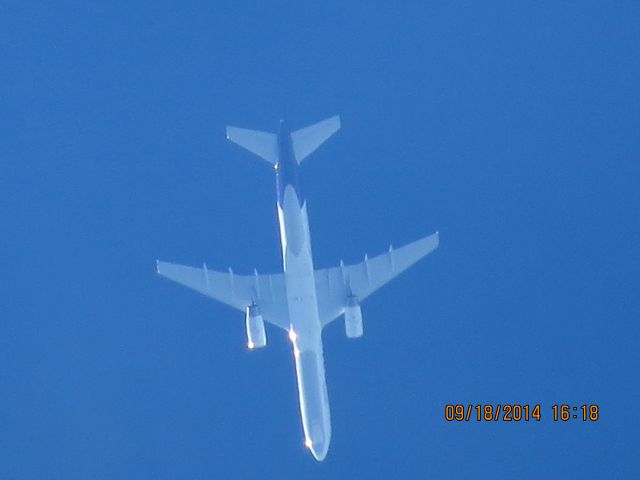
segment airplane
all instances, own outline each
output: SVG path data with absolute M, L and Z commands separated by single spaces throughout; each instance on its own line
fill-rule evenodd
M 265 321 L 286 330 L 293 347 L 301 418 L 306 446 L 316 460 L 321 461 L 326 458 L 331 438 L 330 410 L 325 377 L 322 336 L 322 329 L 343 314 L 347 338 L 357 338 L 363 336 L 363 323 L 360 303 L 378 289 L 438 247 L 439 239 L 438 232 L 396 249 L 390 246 L 387 252 L 371 258 L 365 255 L 363 262 L 346 266 L 343 261 L 335 268 L 314 269 L 306 201 L 301 188 L 299 173 L 301 163 L 341 127 L 340 116 L 335 116 L 291 133 L 281 119 L 277 134 L 228 126 L 226 130 L 227 139 L 241 146 L 265 160 L 276 170 L 277 205 L 284 272 L 272 274 L 260 274 L 254 269 L 253 275 L 237 275 L 230 267 L 228 272 L 210 271 L 206 264 L 199 268 L 157 261 L 157 272 L 167 278 L 244 312 L 248 349 L 266 347 Z

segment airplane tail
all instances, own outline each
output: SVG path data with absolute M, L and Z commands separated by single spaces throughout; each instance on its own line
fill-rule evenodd
M 226 132 L 227 139 L 241 146 L 274 165 L 278 163 L 278 153 L 277 134 L 228 126 L 227 125 Z
M 340 117 L 336 115 L 310 126 L 297 130 L 291 134 L 293 148 L 296 159 L 299 164 L 337 131 L 341 127 Z M 274 165 L 278 163 L 278 138 L 276 134 L 272 133 L 227 126 L 226 133 L 227 139 L 241 146 Z
M 313 125 L 300 129 L 291 134 L 294 152 L 297 160 L 299 164 L 337 131 L 341 127 L 340 117 L 337 115 L 319 122 Z

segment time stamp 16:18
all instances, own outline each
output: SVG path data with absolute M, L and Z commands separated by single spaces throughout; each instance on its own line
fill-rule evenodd
M 541 421 L 544 415 L 540 404 L 458 404 L 445 404 L 445 420 L 451 422 L 456 421 L 460 422 L 477 421 L 510 422 L 527 421 Z M 554 404 L 551 408 L 552 420 L 558 422 L 578 421 L 587 422 L 597 422 L 600 417 L 600 410 L 597 404 L 586 404 L 573 406 L 568 404 Z

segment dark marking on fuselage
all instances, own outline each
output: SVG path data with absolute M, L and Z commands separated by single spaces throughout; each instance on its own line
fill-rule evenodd
M 287 185 L 291 185 L 296 193 L 298 204 L 301 208 L 304 203 L 304 199 L 299 177 L 299 165 L 295 157 L 291 136 L 284 122 L 281 119 L 278 134 L 278 153 L 279 159 L 276 168 L 277 202 L 281 209 L 284 207 L 284 192 Z

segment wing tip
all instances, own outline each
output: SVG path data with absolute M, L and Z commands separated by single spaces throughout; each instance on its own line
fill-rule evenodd
M 434 250 L 438 248 L 439 244 L 439 231 L 436 231 L 435 233 L 430 236 L 430 238 L 432 238 L 434 243 L 433 248 Z

